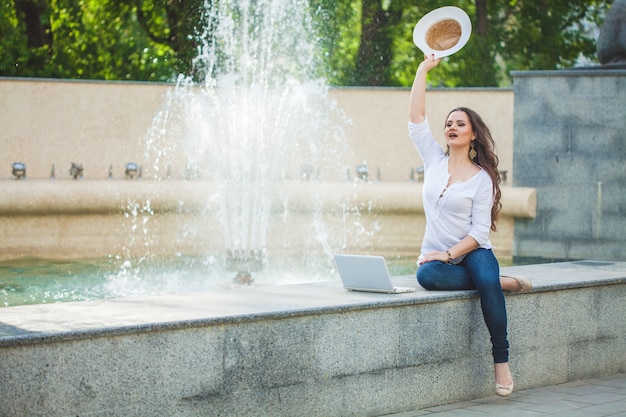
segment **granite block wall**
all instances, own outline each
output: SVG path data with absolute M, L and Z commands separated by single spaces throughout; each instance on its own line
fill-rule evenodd
M 626 69 L 578 69 L 574 70 L 513 72 L 514 84 L 514 187 L 534 187 L 537 191 L 537 216 L 533 219 L 516 219 L 513 253 L 513 260 L 528 260 L 538 258 L 550 260 L 592 259 L 601 260 L 625 260 L 626 254 Z

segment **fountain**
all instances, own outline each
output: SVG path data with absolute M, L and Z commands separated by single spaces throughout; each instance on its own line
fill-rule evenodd
M 336 179 L 343 173 L 346 148 L 340 125 L 334 123 L 342 118 L 335 102 L 328 97 L 327 88 L 319 73 L 320 63 L 307 1 L 290 1 L 264 0 L 253 2 L 218 2 L 204 10 L 205 31 L 201 38 L 202 46 L 194 63 L 194 75 L 179 77 L 175 88 L 168 92 L 164 106 L 155 117 L 153 125 L 146 138 L 145 175 L 166 181 L 173 164 L 187 166 L 189 180 L 206 181 L 207 187 L 203 191 L 207 206 L 216 201 L 218 208 L 215 213 L 221 226 L 226 268 L 236 273 L 234 283 L 246 285 L 253 282 L 252 273 L 261 271 L 269 260 L 266 246 L 270 217 L 275 212 L 288 221 L 291 211 L 289 196 L 281 193 L 282 185 L 298 177 L 298 172 L 305 166 L 325 167 L 319 173 L 326 179 Z M 338 248 L 329 242 L 329 233 L 317 233 L 315 245 L 322 247 L 327 255 Z M 315 209 L 315 196 L 312 196 L 310 226 L 325 228 L 323 220 Z M 316 233 L 313 229 L 300 231 L 305 234 Z M 278 210 L 274 205 L 277 200 L 282 205 Z M 307 252 L 317 252 L 314 247 Z
M 174 86 L 122 83 L 4 80 L 0 84 L 12 104 L 0 114 L 11 158 L 28 164 L 28 180 L 0 183 L 0 225 L 3 236 L 1 259 L 35 256 L 48 259 L 107 258 L 118 268 L 110 279 L 113 292 L 103 298 L 178 292 L 194 292 L 259 283 L 265 285 L 336 280 L 331 253 L 343 251 L 381 254 L 392 260 L 414 256 L 424 226 L 418 181 L 410 182 L 409 174 L 420 161 L 406 136 L 406 90 L 328 89 L 321 75 L 314 32 L 305 1 L 264 1 L 221 2 L 202 16 L 206 26 L 192 76 L 180 76 Z M 500 124 L 500 137 L 509 138 L 510 118 L 502 117 L 502 108 L 509 108 L 510 92 L 488 92 L 489 100 L 469 92 L 433 91 L 443 115 L 452 101 L 469 103 Z M 509 189 L 502 191 L 507 202 L 496 245 L 504 258 L 510 253 L 513 217 L 534 217 L 534 189 Z M 70 165 L 70 161 L 80 161 L 81 175 L 74 176 L 54 167 Z M 168 266 L 158 269 L 159 257 L 177 257 L 175 274 Z M 203 285 L 183 274 L 183 270 L 199 271 Z M 22 116 L 30 113 L 40 123 L 26 123 Z M 354 125 L 346 122 L 356 116 Z

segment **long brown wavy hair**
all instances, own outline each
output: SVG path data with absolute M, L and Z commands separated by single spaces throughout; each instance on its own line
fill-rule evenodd
M 491 132 L 478 113 L 466 107 L 459 107 L 450 111 L 446 120 L 452 112 L 461 111 L 467 114 L 468 118 L 476 137 L 474 141 L 476 156 L 473 162 L 480 166 L 488 173 L 492 180 L 494 201 L 491 211 L 491 230 L 496 232 L 496 225 L 499 213 L 502 207 L 500 185 L 501 179 L 498 167 L 499 160 L 495 152 L 495 142 L 492 137 Z

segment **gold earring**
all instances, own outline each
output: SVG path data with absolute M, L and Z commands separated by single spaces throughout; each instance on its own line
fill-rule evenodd
M 472 141 L 470 146 L 469 157 L 472 161 L 473 160 L 476 158 L 477 154 L 476 149 L 475 151 L 475 146 L 474 141 Z

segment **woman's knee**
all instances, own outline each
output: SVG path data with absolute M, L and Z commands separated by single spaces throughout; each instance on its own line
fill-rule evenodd
M 475 289 L 475 287 L 470 279 L 468 274 L 462 266 L 452 265 L 439 261 L 433 261 L 421 265 L 418 269 L 416 274 L 418 283 L 424 288 L 428 290 L 464 290 Z
M 485 281 L 485 283 L 498 284 L 499 286 L 499 265 L 495 256 L 491 250 L 479 248 L 466 255 L 463 263 L 472 277 L 472 279 L 478 287 L 480 281 Z
M 482 265 L 486 265 L 491 268 L 499 268 L 497 259 L 492 249 L 477 248 L 465 256 L 463 263 L 466 263 Z
M 419 284 L 421 286 L 425 289 L 430 290 L 436 289 L 435 285 L 435 281 L 430 278 L 427 274 L 420 273 L 420 272 L 419 268 L 416 274 L 416 277 Z
M 434 290 L 439 289 L 442 279 L 441 272 L 439 267 L 438 262 L 429 262 L 425 263 L 418 267 L 416 274 L 417 281 L 422 287 L 428 290 Z

